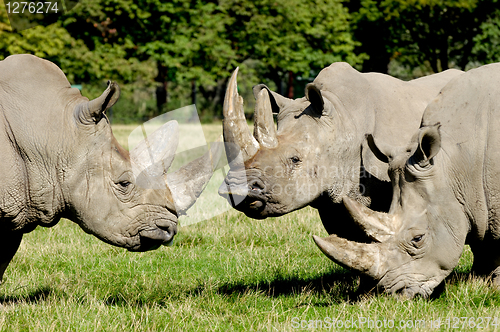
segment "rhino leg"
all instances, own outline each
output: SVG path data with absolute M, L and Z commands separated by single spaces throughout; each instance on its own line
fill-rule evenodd
M 488 278 L 491 280 L 492 286 L 500 290 L 500 254 L 496 254 L 500 245 L 500 240 L 492 240 L 489 239 L 482 242 L 484 243 L 471 243 L 470 246 L 474 256 L 474 260 L 473 265 L 471 271 L 474 275 Z
M 497 267 L 491 274 L 490 279 L 491 277 L 491 283 L 493 287 L 497 290 L 500 290 L 500 267 Z
M 21 242 L 23 233 L 19 232 L 4 232 L 0 237 L 0 285 L 2 282 L 3 276 L 6 269 L 12 259 L 17 251 Z

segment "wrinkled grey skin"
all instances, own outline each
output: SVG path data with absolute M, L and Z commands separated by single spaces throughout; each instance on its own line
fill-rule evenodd
M 228 161 L 235 160 L 240 148 L 245 166 L 233 165 L 218 193 L 232 202 L 241 202 L 234 207 L 250 217 L 258 219 L 286 214 L 309 205 L 317 209 L 327 232 L 352 238 L 365 237 L 358 229 L 339 221 L 350 217 L 342 203 L 343 197 L 349 197 L 378 211 L 388 211 L 391 198 L 391 188 L 387 172 L 387 166 L 376 158 L 366 144 L 365 135 L 370 134 L 378 135 L 383 143 L 404 146 L 410 141 L 412 133 L 418 129 L 423 111 L 427 105 L 450 79 L 461 74 L 459 70 L 452 70 L 407 82 L 379 73 L 360 73 L 345 63 L 335 63 L 321 71 L 313 83 L 306 86 L 306 97 L 294 100 L 288 99 L 268 90 L 264 85 L 253 87 L 256 99 L 254 136 L 250 135 L 245 122 L 238 114 L 242 113 L 241 100 L 236 91 L 236 72 L 231 80 L 227 90 L 224 111 L 224 141 L 235 145 L 234 152 L 226 147 Z M 274 127 L 271 112 L 277 113 L 277 132 Z
M 378 288 L 390 293 L 400 293 L 408 297 L 418 295 L 429 297 L 435 289 L 457 265 L 465 244 L 470 244 L 474 257 L 473 272 L 491 277 L 494 285 L 500 286 L 500 96 L 500 64 L 491 64 L 468 72 L 450 82 L 427 108 L 422 118 L 422 126 L 406 149 L 401 150 L 379 144 L 372 145 L 376 154 L 388 162 L 394 194 L 389 214 L 375 212 L 352 201 L 344 201 L 358 226 L 370 234 L 374 242 L 369 244 L 361 244 L 332 235 L 324 239 L 314 237 L 320 248 L 327 256 L 343 265 L 362 272 L 378 281 Z
M 172 240 L 177 231 L 177 212 L 168 185 L 161 189 L 147 189 L 135 184 L 129 152 L 123 149 L 113 136 L 109 122 L 103 112 L 115 103 L 119 95 L 119 86 L 111 82 L 101 97 L 91 101 L 81 95 L 78 89 L 71 88 L 63 72 L 51 62 L 29 55 L 14 55 L 0 62 L 0 110 L 1 114 L 0 145 L 0 173 L 2 177 L 0 184 L 0 282 L 9 263 L 17 250 L 23 235 L 40 226 L 49 227 L 55 225 L 62 216 L 77 223 L 87 232 L 110 244 L 126 248 L 132 251 L 143 251 L 153 249 Z

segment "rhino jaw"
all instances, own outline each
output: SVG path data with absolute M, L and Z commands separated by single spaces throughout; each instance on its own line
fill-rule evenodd
M 150 210 L 144 211 L 135 217 L 130 227 L 125 234 L 125 237 L 129 236 L 129 240 L 125 240 L 128 245 L 120 245 L 133 252 L 142 252 L 156 249 L 162 245 L 169 245 L 173 240 L 178 230 L 178 225 L 177 216 L 169 211 L 166 211 L 155 208 L 154 210 Z M 136 224 L 143 220 L 148 220 L 148 223 L 142 223 L 137 230 L 133 230 Z

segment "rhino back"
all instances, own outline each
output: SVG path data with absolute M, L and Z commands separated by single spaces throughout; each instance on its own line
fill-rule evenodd
M 440 123 L 441 140 L 442 150 L 436 157 L 438 161 L 445 170 L 448 184 L 452 187 L 458 200 L 463 203 L 465 213 L 470 220 L 472 229 L 471 238 L 483 239 L 486 232 L 491 232 L 495 238 L 500 238 L 500 234 L 498 222 L 500 214 L 500 82 L 500 64 L 491 64 L 472 70 L 453 80 L 443 89 L 438 98 L 426 109 L 422 121 L 422 126 Z
M 380 139 L 389 143 L 398 145 L 407 143 L 411 136 L 408 130 L 418 128 L 424 110 L 430 100 L 437 95 L 442 86 L 437 88 L 433 85 L 417 84 L 402 81 L 388 75 L 377 73 L 360 73 L 346 63 L 335 63 L 320 72 L 314 82 L 322 84 L 322 90 L 330 91 L 339 99 L 344 106 L 344 111 L 349 113 L 349 118 L 355 122 L 358 130 L 368 133 L 380 132 Z M 428 79 L 424 82 L 433 81 L 433 79 Z
M 65 124 L 69 114 L 65 111 L 68 105 L 78 101 L 82 98 L 77 89 L 72 89 L 63 72 L 51 62 L 29 55 L 13 55 L 0 62 L 0 151 L 2 158 L 0 169 L 2 176 L 0 183 L 0 214 L 2 227 L 28 231 L 36 226 L 33 220 L 50 223 L 58 213 L 62 200 L 58 183 L 57 169 L 66 146 L 71 144 L 71 136 Z
M 314 82 L 322 84 L 322 90 L 331 91 L 344 106 L 343 111 L 348 113 L 346 117 L 353 121 L 363 146 L 362 155 L 363 166 L 378 179 L 389 181 L 387 173 L 387 165 L 377 159 L 369 149 L 363 137 L 367 134 L 373 134 L 377 139 L 377 143 L 381 145 L 402 147 L 406 146 L 421 123 L 422 115 L 429 102 L 434 98 L 450 79 L 461 74 L 460 70 L 450 70 L 445 72 L 406 82 L 384 74 L 376 73 L 360 73 L 346 63 L 335 63 L 322 70 Z
M 435 98 L 443 87 L 452 79 L 464 73 L 453 69 L 441 73 L 430 75 L 410 81 L 403 81 L 390 76 L 376 73 L 368 73 L 364 74 L 370 80 L 372 92 L 369 97 L 374 98 L 375 118 L 375 126 L 373 134 L 381 144 L 389 144 L 393 146 L 405 147 L 411 139 L 415 129 L 419 127 L 424 111 L 429 103 Z

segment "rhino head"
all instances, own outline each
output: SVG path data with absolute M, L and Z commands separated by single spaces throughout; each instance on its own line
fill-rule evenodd
M 72 140 L 68 139 L 68 155 L 64 164 L 63 193 L 68 210 L 67 217 L 76 222 L 87 232 L 110 244 L 126 248 L 132 251 L 142 251 L 154 249 L 161 245 L 170 243 L 177 231 L 178 216 L 193 204 L 210 178 L 221 154 L 222 148 L 217 143 L 202 157 L 167 175 L 167 171 L 173 161 L 178 141 L 178 124 L 174 121 L 168 122 L 137 145 L 130 153 L 121 147 L 113 136 L 108 120 L 103 113 L 117 101 L 119 94 L 118 85 L 113 82 L 108 82 L 108 89 L 97 99 L 77 104 L 72 115 Z
M 224 102 L 224 110 L 223 131 L 230 171 L 219 189 L 219 194 L 224 197 L 237 209 L 250 217 L 258 219 L 285 214 L 310 204 L 324 193 L 338 199 L 349 190 L 349 181 L 356 183 L 355 178 L 360 176 L 354 172 L 339 178 L 338 155 L 345 156 L 339 165 L 347 165 L 346 169 L 359 170 L 355 153 L 352 157 L 348 146 L 360 144 L 350 132 L 354 132 L 353 121 L 339 112 L 344 107 L 338 98 L 328 91 L 321 91 L 322 83 L 311 83 L 306 86 L 305 97 L 294 100 L 286 98 L 269 90 L 265 85 L 256 85 L 253 90 L 256 99 L 254 131 L 252 136 L 247 125 L 243 110 L 243 99 L 238 95 L 236 78 L 238 71 L 237 68 L 230 79 Z M 273 114 L 277 114 L 278 127 L 274 123 Z
M 418 295 L 429 297 L 435 289 L 453 269 L 457 265 L 462 252 L 469 227 L 461 205 L 457 200 L 447 180 L 445 167 L 438 157 L 446 158 L 443 154 L 437 155 L 441 148 L 440 124 L 421 128 L 407 149 L 399 151 L 386 147 L 377 146 L 372 137 L 368 137 L 371 149 L 379 158 L 389 164 L 389 173 L 393 188 L 393 200 L 388 213 L 377 212 L 347 197 L 343 201 L 353 220 L 371 239 L 372 243 L 361 243 L 348 240 L 333 234 L 325 238 L 314 236 L 315 242 L 325 255 L 339 264 L 367 275 L 375 280 L 379 289 L 389 293 L 397 293 L 409 298 Z

